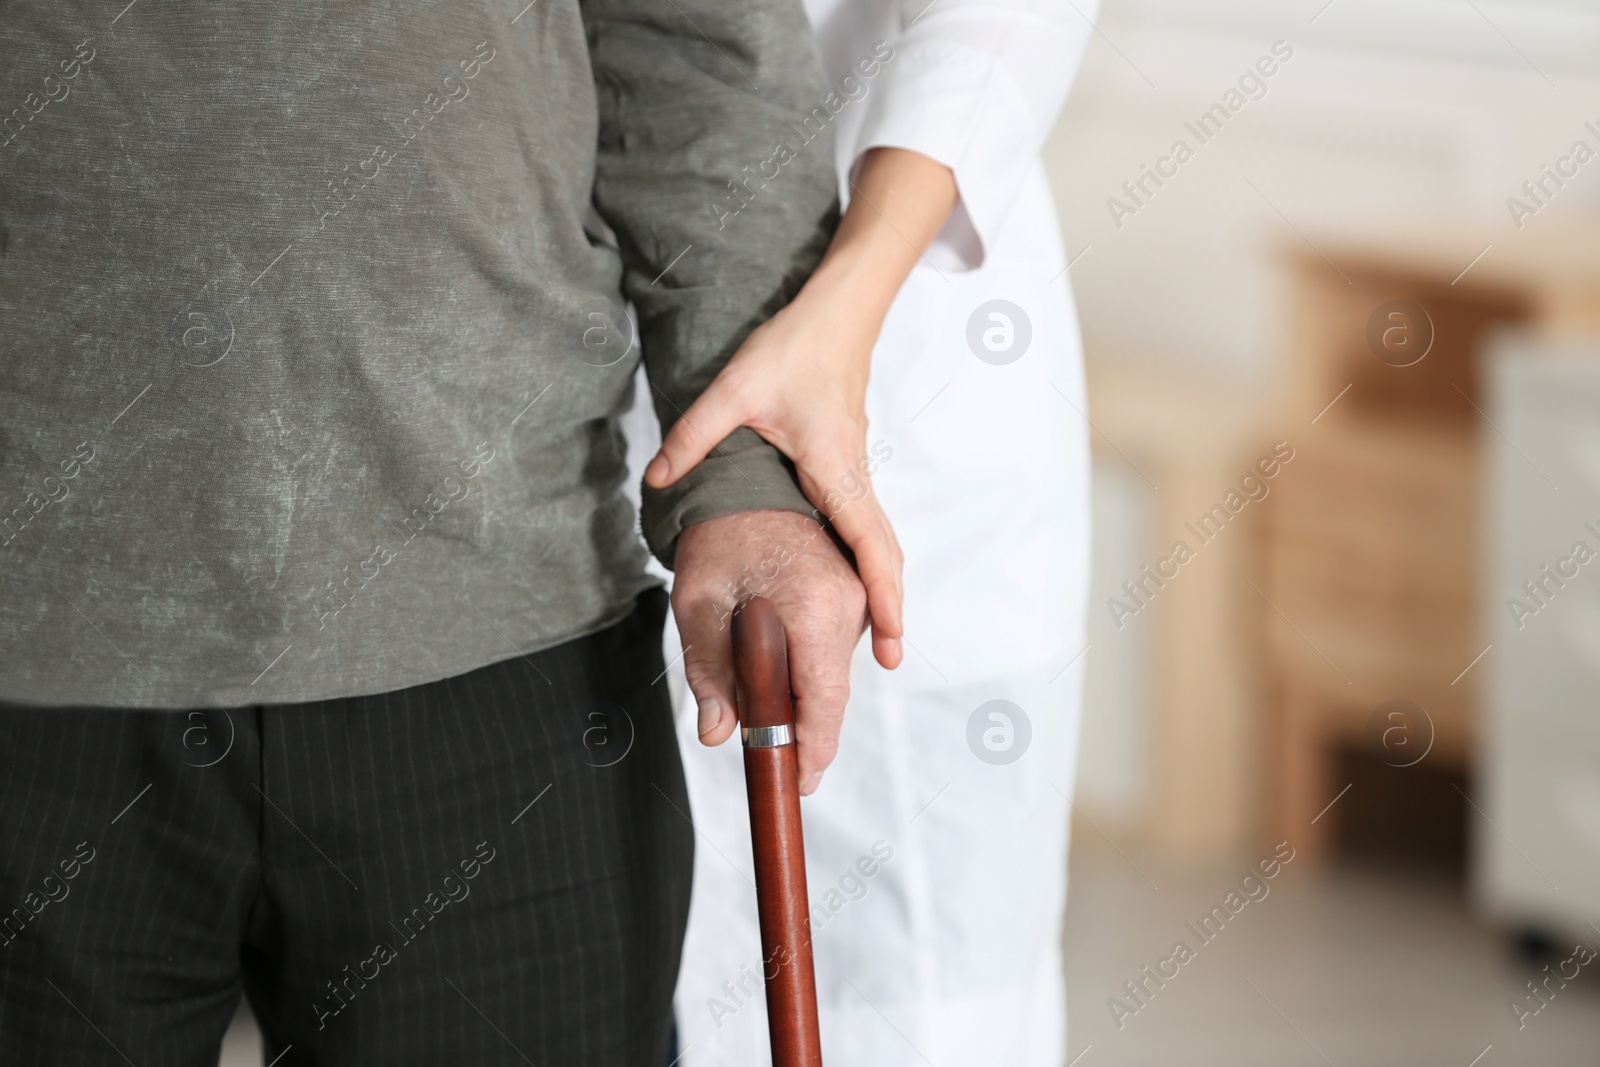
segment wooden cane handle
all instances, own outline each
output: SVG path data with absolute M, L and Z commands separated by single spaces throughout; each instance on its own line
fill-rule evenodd
M 793 739 L 794 712 L 789 684 L 786 639 L 776 608 L 764 597 L 751 597 L 735 612 L 732 631 L 739 717 L 747 743 L 744 752 L 773 1067 L 822 1067 L 799 796 L 797 751 Z
M 737 691 L 738 716 L 742 727 L 761 727 L 794 726 L 794 716 L 789 677 L 786 634 L 776 608 L 766 597 L 752 596 L 739 605 L 734 614 L 732 631 Z

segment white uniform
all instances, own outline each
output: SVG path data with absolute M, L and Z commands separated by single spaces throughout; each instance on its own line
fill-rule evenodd
M 890 145 L 918 151 L 954 169 L 961 205 L 895 301 L 874 354 L 867 404 L 874 484 L 905 548 L 907 659 L 895 673 L 877 667 L 864 640 L 853 665 L 852 695 L 837 760 L 803 806 L 824 1053 L 829 1067 L 1061 1067 L 1065 1062 L 1065 1002 L 1061 950 L 1068 826 L 1083 670 L 1089 569 L 1088 444 L 1081 350 L 1056 217 L 1038 155 L 1083 53 L 1095 4 L 1029 0 L 810 0 L 808 6 L 836 98 L 828 100 L 846 200 L 850 168 L 867 148 Z M 684 1067 L 753 1067 L 770 1062 L 741 757 L 737 739 L 714 750 L 698 744 L 692 700 L 678 717 L 698 838 L 693 899 L 676 1005 Z M 634 425 L 634 452 L 646 460 L 655 446 Z

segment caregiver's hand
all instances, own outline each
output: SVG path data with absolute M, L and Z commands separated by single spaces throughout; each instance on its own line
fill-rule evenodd
M 895 668 L 902 658 L 902 553 L 891 525 L 871 488 L 866 443 L 865 395 L 872 350 L 896 292 L 954 207 L 957 191 L 951 170 L 918 153 L 879 147 L 862 156 L 849 207 L 822 262 L 792 303 L 754 331 L 720 374 L 672 428 L 646 471 L 645 480 L 654 487 L 667 487 L 690 470 L 736 427 L 749 426 L 794 461 L 802 490 L 850 547 L 866 592 L 876 658 L 885 668 Z
M 802 490 L 851 549 L 870 606 L 874 653 L 885 667 L 895 668 L 901 660 L 901 548 L 868 478 L 864 400 L 872 346 L 882 320 L 856 303 L 808 284 L 792 303 L 754 331 L 720 375 L 676 423 L 646 473 L 648 483 L 662 487 L 686 473 L 736 428 L 748 425 L 794 461 Z

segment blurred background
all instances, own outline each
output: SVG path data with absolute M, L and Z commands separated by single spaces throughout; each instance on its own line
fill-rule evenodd
M 1600 939 L 1600 568 L 1581 562 L 1600 550 L 1600 117 L 1600 5 L 1572 0 L 1214 0 L 1107 0 L 1081 76 L 1047 151 L 1085 336 L 1096 461 L 1096 585 L 1068 915 L 1070 1047 L 1082 1064 L 1595 1064 L 1600 1056 L 1600 965 L 1585 965 Z M 1257 900 L 1200 923 L 1274 847 L 1293 853 Z M 1195 951 L 1192 961 L 1162 964 L 1180 939 Z
M 1081 76 L 1046 151 L 1085 336 L 1094 440 L 1096 576 L 1067 926 L 1071 1052 L 1077 1065 L 1590 1065 L 1600 1056 L 1600 699 L 1600 61 L 1600 5 L 1590 0 L 1106 0 Z M 244 1023 L 230 1035 L 224 1063 L 261 1063 L 255 1033 Z

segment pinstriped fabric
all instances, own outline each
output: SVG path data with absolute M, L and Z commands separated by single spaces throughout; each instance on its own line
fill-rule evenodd
M 38 911 L 0 944 L 0 1059 L 9 1064 L 124 1063 L 139 1051 L 138 1067 L 194 1064 L 192 1049 L 216 1047 L 238 998 L 238 946 L 256 858 L 247 773 L 196 766 L 183 741 L 190 722 L 183 715 L 96 709 L 61 713 L 7 707 L 0 714 L 0 902 L 8 915 Z M 240 770 L 251 766 L 253 736 L 239 730 L 232 755 Z
M 302 705 L 231 709 L 232 747 L 225 759 L 202 769 L 184 745 L 184 713 L 0 708 L 0 909 L 21 901 L 78 842 L 91 839 L 96 850 L 59 903 L 49 903 L 0 949 L 0 1059 L 6 1064 L 210 1065 L 243 986 L 280 1065 L 662 1064 L 687 901 L 692 829 L 672 805 L 688 808 L 665 692 L 651 682 L 662 670 L 658 639 L 666 595 L 652 589 L 626 621 L 598 634 L 436 683 L 385 694 Z M 626 755 L 595 741 L 596 708 Z

